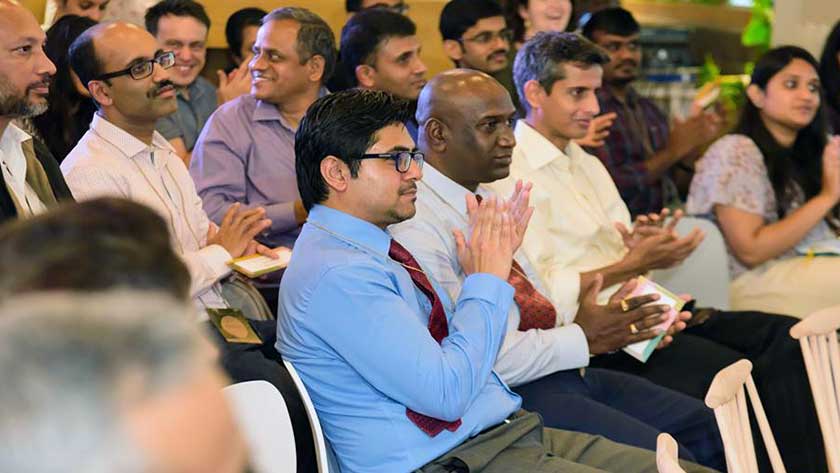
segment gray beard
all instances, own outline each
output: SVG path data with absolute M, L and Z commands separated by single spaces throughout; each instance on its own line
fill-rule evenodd
M 36 104 L 30 104 L 24 99 L 22 100 L 16 97 L 0 97 L 0 116 L 19 118 L 28 118 L 40 115 L 48 109 L 48 103 Z
M 16 96 L 12 92 L 8 90 L 8 86 L 0 80 L 0 116 L 6 117 L 23 118 L 30 118 L 44 113 L 48 108 L 48 103 L 34 104 L 29 102 L 26 96 L 22 97 Z

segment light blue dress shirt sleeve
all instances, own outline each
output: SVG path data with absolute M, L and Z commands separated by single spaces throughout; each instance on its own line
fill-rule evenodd
M 343 358 L 369 383 L 388 397 L 419 413 L 443 420 L 452 421 L 461 418 L 488 380 L 505 331 L 506 316 L 514 291 L 506 282 L 488 274 L 476 274 L 467 279 L 449 324 L 449 335 L 440 346 L 430 337 L 428 328 L 416 317 L 416 312 L 395 289 L 394 281 L 384 280 L 381 266 L 334 267 L 323 276 L 314 291 L 318 296 L 312 300 L 309 313 L 318 315 L 314 329 L 335 352 Z

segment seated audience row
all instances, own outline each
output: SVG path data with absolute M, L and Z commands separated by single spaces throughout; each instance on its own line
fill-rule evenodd
M 640 72 L 639 26 L 627 11 L 614 7 L 593 15 L 583 34 L 529 31 L 516 54 L 502 9 L 491 1 L 452 0 L 440 20 L 446 54 L 461 68 L 427 80 L 416 31 L 401 2 L 360 3 L 342 31 L 339 53 L 327 23 L 305 8 L 274 9 L 255 26 L 251 10 L 231 32 L 239 37 L 238 67 L 221 76 L 218 91 L 202 78 L 209 20 L 202 6 L 191 0 L 164 0 L 146 11 L 146 29 L 122 22 L 97 24 L 71 16 L 55 25 L 56 41 L 71 44 L 64 88 L 77 86 L 79 95 L 52 112 L 71 121 L 90 111 L 92 120 L 57 137 L 47 125 L 43 134 L 72 149 L 58 168 L 50 150 L 11 121 L 39 116 L 57 94 L 49 85 L 57 69 L 42 50 L 46 38 L 32 15 L 12 0 L 0 0 L 0 42 L 9 46 L 0 58 L 0 132 L 3 219 L 33 216 L 57 207 L 62 200 L 122 197 L 135 202 L 97 200 L 61 208 L 0 232 L 0 254 L 29 255 L 44 233 L 60 240 L 25 272 L 3 271 L 0 295 L 39 290 L 163 289 L 180 301 L 192 299 L 202 320 L 231 316 L 251 327 L 262 343 L 236 349 L 208 322 L 205 331 L 221 350 L 221 362 L 234 380 L 269 379 L 282 391 L 291 385 L 279 355 L 295 364 L 317 408 L 325 433 L 343 471 L 508 471 L 541 468 L 551 471 L 655 471 L 655 437 L 665 430 L 677 438 L 686 471 L 726 470 L 715 417 L 701 402 L 714 374 L 737 359 L 748 358 L 786 464 L 793 471 L 823 471 L 822 441 L 799 347 L 788 335 L 795 318 L 758 312 L 695 309 L 679 313 L 666 333 L 657 327 L 671 310 L 650 296 L 631 297 L 637 275 L 680 265 L 702 242 L 702 232 L 678 235 L 673 229 L 683 213 L 660 210 L 687 190 L 694 162 L 723 125 L 716 110 L 698 110 L 672 125 L 631 87 Z M 796 47 L 773 49 L 758 62 L 738 134 L 722 138 L 698 162 L 687 210 L 713 216 L 726 237 L 738 275 L 735 308 L 804 315 L 815 306 L 834 305 L 830 296 L 812 297 L 802 283 L 830 270 L 830 259 L 789 258 L 791 247 L 833 237 L 840 182 L 840 141 L 825 137 L 816 60 Z M 279 289 L 278 322 L 245 320 L 264 317 L 231 291 L 253 291 L 251 282 L 231 280 L 230 259 L 258 254 L 274 257 L 277 245 L 296 248 Z M 238 471 L 243 464 L 239 440 L 209 456 L 176 460 Z M 529 0 L 514 8 L 534 28 L 537 15 L 572 15 L 565 2 Z M 202 451 L 225 432 L 237 438 L 226 408 L 218 406 Z M 659 349 L 643 364 L 616 349 L 660 336 Z M 110 264 L 97 265 L 95 257 L 64 273 L 59 269 L 100 245 Z M 330 94 L 324 86 L 337 69 L 358 89 Z M 129 444 L 158 454 L 128 417 Z M 309 432 L 297 397 L 295 432 Z M 79 298 L 62 313 L 83 310 L 91 301 Z M 151 428 L 180 436 L 169 423 L 147 424 Z M 785 289 L 785 300 L 774 303 L 766 293 Z M 311 444 L 300 445 L 299 455 L 311 461 Z M 149 301 L 150 307 L 174 314 L 164 303 Z M 88 99 L 97 112 L 80 107 Z

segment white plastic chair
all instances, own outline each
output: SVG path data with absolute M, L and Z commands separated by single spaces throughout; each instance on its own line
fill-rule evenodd
M 686 473 L 684 469 L 679 465 L 678 458 L 678 445 L 675 439 L 667 433 L 660 433 L 657 439 L 656 461 L 658 473 Z
M 304 384 L 292 364 L 286 360 L 282 360 L 297 388 L 306 409 L 307 416 L 312 430 L 316 456 L 318 467 L 320 473 L 330 473 L 330 464 L 326 442 L 321 427 L 314 404 L 309 396 Z
M 701 303 L 702 307 L 712 307 L 726 311 L 730 307 L 729 294 L 730 277 L 728 263 L 728 254 L 723 236 L 715 224 L 709 220 L 689 217 L 683 217 L 676 225 L 677 232 L 681 235 L 686 235 L 695 228 L 701 229 L 705 235 L 704 239 L 691 255 L 684 260 L 682 264 L 670 269 L 654 271 L 651 276 L 653 280 L 677 294 L 686 293 L 690 294 Z
M 297 469 L 295 443 L 295 439 L 290 416 L 281 393 L 268 381 L 248 381 L 227 386 L 223 390 L 231 404 L 250 451 L 251 466 L 259 473 L 295 473 Z
M 827 462 L 831 473 L 840 473 L 840 344 L 837 337 L 837 331 L 840 326 L 840 305 L 817 311 L 791 328 L 790 333 L 793 338 L 799 340 L 801 347 L 824 441 Z
M 747 392 L 755 415 L 774 473 L 785 473 L 785 468 L 756 388 L 751 375 L 752 363 L 745 358 L 723 369 L 715 376 L 705 399 L 706 406 L 713 408 L 724 446 L 728 473 L 758 473 L 756 454 L 751 430 L 747 402 Z

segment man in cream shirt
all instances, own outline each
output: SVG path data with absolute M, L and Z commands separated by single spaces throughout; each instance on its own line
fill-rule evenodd
M 12 123 L 14 119 L 36 116 L 46 111 L 48 105 L 46 101 L 50 79 L 55 72 L 55 67 L 43 51 L 45 36 L 32 13 L 14 1 L 0 0 L 0 170 L 3 174 L 0 189 L 0 222 L 8 219 L 36 214 L 55 204 L 59 200 L 72 198 L 55 161 L 44 145 L 35 142 L 31 136 Z
M 564 312 L 578 306 L 581 290 L 593 279 L 603 279 L 606 288 L 656 269 L 671 267 L 681 263 L 699 244 L 703 234 L 696 230 L 681 238 L 668 226 L 650 225 L 651 219 L 631 225 L 629 213 L 605 167 L 571 140 L 581 138 L 599 109 L 595 91 L 601 86 L 602 68 L 587 55 L 568 55 L 580 43 L 589 41 L 569 33 L 542 33 L 531 40 L 518 51 L 513 74 L 527 117 L 516 124 L 516 143 L 509 177 L 492 183 L 492 189 L 507 196 L 519 178 L 533 183 L 531 202 L 536 208 L 521 249 L 528 257 L 548 287 L 550 298 Z M 790 470 L 818 470 L 811 455 L 799 453 L 812 448 L 819 449 L 819 429 L 799 347 L 787 334 L 796 318 L 752 312 L 699 311 L 684 332 L 675 336 L 672 346 L 653 354 L 644 365 L 624 353 L 594 357 L 589 365 L 630 372 L 702 400 L 715 373 L 743 357 L 751 360 L 760 395 L 775 431 Z M 580 281 L 569 284 L 569 271 L 577 273 Z
M 154 38 L 146 31 L 134 25 L 118 22 L 97 25 L 80 36 L 70 48 L 70 61 L 74 70 L 87 87 L 99 108 L 88 131 L 63 162 L 61 168 L 74 195 L 80 199 L 108 196 L 124 197 L 144 204 L 156 210 L 169 224 L 175 249 L 185 260 L 191 275 L 191 294 L 199 306 L 207 309 L 228 308 L 218 281 L 230 273 L 226 263 L 231 259 L 258 251 L 267 254 L 274 254 L 252 239 L 270 225 L 262 208 L 240 211 L 238 205 L 233 205 L 218 228 L 210 223 L 185 166 L 167 140 L 154 130 L 157 119 L 176 111 L 175 90 L 166 70 L 174 64 L 174 54 L 160 50 Z

